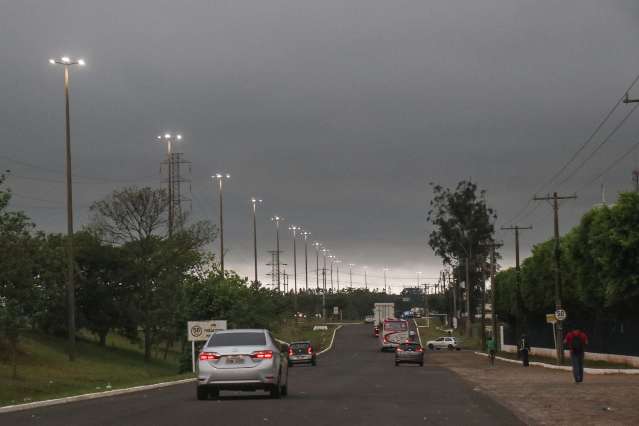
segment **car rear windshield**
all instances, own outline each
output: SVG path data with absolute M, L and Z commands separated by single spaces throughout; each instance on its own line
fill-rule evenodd
M 291 348 L 296 349 L 306 349 L 306 348 L 311 345 L 308 343 L 292 343 L 291 346 Z
M 417 350 L 420 348 L 420 344 L 404 343 L 400 345 L 401 349 L 406 350 Z
M 265 336 L 263 332 L 239 332 L 235 333 L 227 333 L 213 334 L 208 344 L 209 347 L 230 346 L 262 346 L 266 344 Z

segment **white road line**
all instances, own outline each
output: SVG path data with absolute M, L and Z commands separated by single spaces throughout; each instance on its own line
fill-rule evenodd
M 419 330 L 419 326 L 417 324 L 415 319 L 413 319 L 413 321 L 415 325 L 417 332 L 418 337 L 420 346 L 424 347 L 423 346 L 421 338 L 421 335 Z
M 194 378 L 154 384 L 138 386 L 129 388 L 100 392 L 79 395 L 61 398 L 39 401 L 29 403 L 0 407 L 0 414 L 31 409 L 80 401 L 102 398 L 149 390 L 158 389 L 175 385 L 193 382 L 197 380 Z
M 320 355 L 327 352 L 332 349 L 335 338 L 336 332 L 344 325 L 340 325 L 334 329 L 333 335 L 329 346 L 323 350 L 317 353 L 317 355 Z

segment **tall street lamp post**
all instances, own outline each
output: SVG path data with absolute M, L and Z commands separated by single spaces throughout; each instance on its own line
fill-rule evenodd
M 296 258 L 296 246 L 297 232 L 301 230 L 301 226 L 292 225 L 288 227 L 291 232 L 292 230 L 293 240 L 293 252 L 294 274 L 294 291 L 296 295 L 297 293 L 297 279 Z
M 319 253 L 321 245 L 319 242 L 316 241 L 311 244 L 315 247 L 316 255 L 316 287 L 318 291 L 320 289 L 319 282 Z
M 262 199 L 256 199 L 254 196 L 251 200 L 252 215 L 253 223 L 253 234 L 254 256 L 254 283 L 258 283 L 258 260 L 257 244 L 256 213 L 256 208 L 257 204 L 262 204 Z
M 70 361 L 74 361 L 76 350 L 75 332 L 76 328 L 75 319 L 75 295 L 74 268 L 73 227 L 72 167 L 71 160 L 70 112 L 69 91 L 69 68 L 72 66 L 84 66 L 86 62 L 82 59 L 72 59 L 66 56 L 59 58 L 49 59 L 49 63 L 56 65 L 62 65 L 64 72 L 65 117 L 65 129 L 66 133 L 65 154 L 67 201 L 67 231 L 68 235 L 67 242 L 67 279 L 68 331 L 68 356 Z
M 308 293 L 308 237 L 311 236 L 311 232 L 305 231 L 302 234 L 304 239 L 305 245 L 304 249 L 305 257 L 305 289 Z
M 343 262 L 342 261 L 338 259 L 335 260 L 336 268 L 336 273 L 337 289 L 338 293 L 340 291 L 340 287 L 339 272 L 339 264 Z
M 230 174 L 224 174 L 218 173 L 211 177 L 215 180 L 216 178 L 218 182 L 219 202 L 219 213 L 220 235 L 220 263 L 221 273 L 223 277 L 225 275 L 224 256 L 224 239 L 223 216 L 223 183 L 224 179 L 230 179 Z
M 169 237 L 172 236 L 174 227 L 175 219 L 174 183 L 173 156 L 173 145 L 182 140 L 182 134 L 177 134 L 165 133 L 165 134 L 157 136 L 157 140 L 167 144 L 167 160 L 168 178 L 167 182 L 168 208 L 168 233 Z

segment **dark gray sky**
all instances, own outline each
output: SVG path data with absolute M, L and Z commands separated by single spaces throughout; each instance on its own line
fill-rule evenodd
M 431 195 L 428 181 L 450 185 L 469 177 L 488 191 L 488 202 L 498 210 L 500 227 L 522 209 L 535 190 L 572 155 L 639 72 L 639 4 L 635 1 L 568 0 L 537 2 L 521 0 L 409 1 L 355 0 L 139 1 L 0 1 L 0 167 L 14 171 L 9 184 L 15 192 L 14 207 L 25 209 L 44 230 L 65 231 L 63 168 L 64 121 L 62 69 L 48 65 L 47 58 L 67 54 L 85 58 L 89 66 L 73 70 L 71 84 L 76 217 L 79 224 L 87 223 L 87 205 L 123 184 L 159 185 L 158 169 L 165 150 L 153 138 L 168 129 L 184 134 L 183 152 L 192 162 L 193 217 L 217 220 L 215 190 L 208 176 L 220 170 L 233 175 L 225 188 L 225 241 L 229 251 L 226 266 L 252 276 L 248 199 L 255 194 L 265 199 L 259 214 L 260 265 L 268 261 L 265 251 L 274 245 L 274 227 L 267 219 L 275 213 L 309 230 L 346 263 L 355 263 L 354 282 L 362 282 L 361 265 L 368 265 L 370 285 L 381 285 L 382 268 L 388 267 L 393 285 L 410 284 L 417 270 L 436 277 L 441 264 L 425 243 L 427 205 Z M 564 231 L 577 222 L 581 214 L 600 200 L 600 184 L 605 182 L 608 201 L 613 201 L 618 191 L 629 188 L 638 157 L 635 152 L 561 208 L 561 226 Z M 639 139 L 639 121 L 634 115 L 590 162 L 558 190 L 570 193 L 578 190 Z M 551 208 L 542 204 L 521 222 L 536 228 L 522 237 L 523 254 L 551 234 Z M 499 234 L 505 242 L 504 265 L 512 265 L 512 235 Z M 630 109 L 622 104 L 605 128 L 602 136 Z M 289 237 L 283 239 L 284 257 L 291 255 Z M 347 280 L 342 265 L 341 282 Z

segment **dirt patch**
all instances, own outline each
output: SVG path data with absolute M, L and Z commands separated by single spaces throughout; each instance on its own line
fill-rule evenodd
M 622 425 L 639 424 L 639 380 L 637 376 L 619 375 L 595 375 L 585 374 L 583 383 L 575 384 L 571 373 L 532 366 L 525 368 L 520 365 L 504 362 L 497 360 L 494 368 L 489 367 L 487 358 L 476 355 L 470 351 L 454 352 L 426 352 L 426 362 L 450 369 L 472 384 L 476 390 L 485 392 L 509 408 L 528 424 L 539 424 Z

